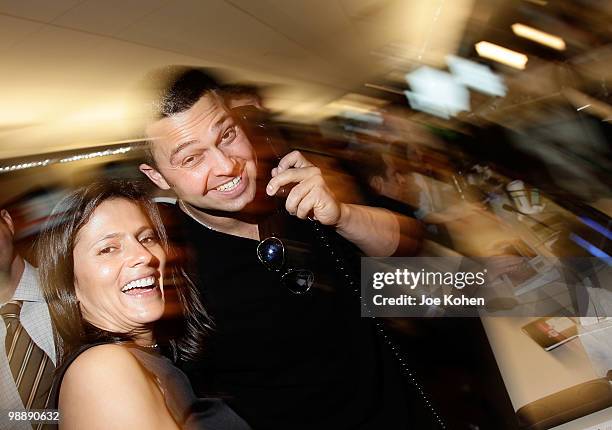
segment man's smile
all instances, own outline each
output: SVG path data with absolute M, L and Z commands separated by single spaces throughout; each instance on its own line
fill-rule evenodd
M 237 187 L 240 183 L 242 179 L 242 177 L 241 176 L 237 176 L 223 184 L 215 188 L 218 191 L 223 192 L 227 192 L 231 191 Z

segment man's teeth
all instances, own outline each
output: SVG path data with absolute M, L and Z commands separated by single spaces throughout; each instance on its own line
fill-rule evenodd
M 132 281 L 127 284 L 123 287 L 121 291 L 125 293 L 126 292 L 132 289 L 137 288 L 143 288 L 151 286 L 155 284 L 155 279 L 154 275 L 149 277 L 143 278 Z
M 224 192 L 233 190 L 241 181 L 241 177 L 237 176 L 228 182 L 216 188 L 217 191 L 221 191 Z

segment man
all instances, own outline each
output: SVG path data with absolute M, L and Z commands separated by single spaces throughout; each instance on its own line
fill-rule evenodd
M 55 354 L 51 323 L 47 305 L 39 288 L 37 270 L 17 254 L 13 246 L 14 224 L 7 210 L 1 209 L 0 214 L 0 314 L 3 320 L 0 324 L 0 410 L 3 414 L 0 418 L 0 428 L 5 429 L 35 429 L 42 428 L 43 424 L 25 421 L 9 420 L 8 412 L 47 408 L 55 364 Z
M 327 186 L 319 170 L 296 150 L 286 155 L 270 170 L 263 169 L 262 147 L 256 153 L 243 128 L 225 106 L 219 86 L 200 70 L 183 70 L 173 77 L 156 102 L 158 114 L 147 127 L 146 133 L 150 141 L 148 162 L 141 164 L 140 169 L 158 188 L 176 192 L 180 212 L 176 211 L 186 244 L 194 249 L 200 288 L 216 328 L 208 344 L 206 359 L 185 368 L 199 396 L 214 393 L 221 396 L 256 429 L 291 429 L 408 428 L 408 404 L 395 363 L 383 352 L 371 320 L 360 318 L 360 306 L 338 278 L 338 263 L 324 261 L 310 242 L 313 234 L 306 218 L 313 218 L 345 240 L 367 255 L 388 256 L 400 249 L 414 252 L 418 245 L 418 229 L 413 221 L 399 218 L 389 211 L 339 203 Z M 269 237 L 281 238 L 282 255 L 289 261 L 276 271 L 263 264 L 272 248 L 261 247 Z M 261 210 L 271 198 L 296 183 L 288 193 L 283 206 L 292 217 L 282 219 Z M 315 286 L 311 289 L 297 291 L 291 277 L 297 268 L 314 273 Z

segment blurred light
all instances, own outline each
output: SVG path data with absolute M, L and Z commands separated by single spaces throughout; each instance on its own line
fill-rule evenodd
M 123 147 L 111 150 L 110 149 L 102 151 L 93 152 L 85 154 L 81 154 L 65 158 L 59 160 L 60 163 L 63 163 L 77 161 L 85 159 L 89 159 L 98 157 L 107 156 L 126 153 L 133 148 L 129 147 Z
M 348 93 L 337 99 L 327 104 L 322 108 L 325 112 L 326 116 L 334 116 L 338 115 L 357 120 L 375 123 L 379 123 L 377 110 L 386 104 L 385 100 L 354 93 Z M 399 93 L 403 95 L 404 92 Z
M 44 159 L 46 160 L 17 164 L 8 166 L 4 166 L 0 167 L 0 173 L 4 173 L 6 172 L 26 169 L 34 167 L 47 166 L 52 160 L 48 159 Z
M 446 119 L 460 112 L 469 110 L 470 106 L 469 91 L 453 77 L 450 73 L 424 66 L 406 75 L 406 80 L 413 91 L 405 91 L 405 94 L 408 99 L 410 105 L 413 109 L 423 111 Z
M 370 112 L 366 113 L 353 111 L 347 111 L 341 112 L 341 116 L 350 119 L 358 121 L 370 123 L 379 125 L 383 123 L 383 119 L 379 113 L 375 112 Z
M 545 6 L 547 4 L 547 0 L 525 0 L 531 3 L 536 4 L 541 6 Z
M 591 106 L 591 104 L 588 104 L 584 105 L 576 109 L 578 111 L 580 111 L 587 108 Z
M 107 104 L 98 105 L 86 108 L 66 115 L 63 119 L 63 121 L 69 124 L 76 123 L 81 123 L 108 122 L 119 121 L 127 117 L 127 108 L 123 105 L 118 105 L 115 103 L 109 103 Z
M 517 36 L 525 38 L 557 50 L 565 50 L 566 46 L 565 41 L 559 37 L 536 29 L 519 23 L 514 23 L 511 27 L 513 31 Z
M 3 173 L 26 169 L 30 168 L 46 166 L 50 164 L 60 163 L 64 163 L 105 156 L 106 156 L 128 153 L 132 148 L 131 146 L 127 146 L 115 149 L 109 149 L 102 151 L 98 151 L 85 154 L 81 154 L 61 159 L 48 159 L 5 166 L 0 166 L 0 173 Z
M 577 217 L 585 224 L 604 236 L 609 239 L 612 240 L 612 233 L 610 230 L 591 219 L 587 217 L 581 216 Z
M 447 63 L 451 72 L 457 81 L 468 87 L 486 94 L 503 97 L 506 93 L 506 87 L 503 82 L 503 78 L 497 74 L 493 73 L 489 67 L 454 55 L 447 56 Z
M 608 265 L 612 265 L 612 257 L 594 245 L 587 241 L 581 237 L 571 233 L 569 238 L 574 242 L 580 246 L 592 255 L 602 260 L 608 264 Z
M 386 86 L 368 83 L 367 83 L 363 86 L 370 88 L 376 89 L 387 92 L 397 94 L 403 95 L 404 93 L 403 91 Z
M 498 62 L 521 70 L 525 69 L 526 64 L 528 60 L 527 56 L 521 53 L 516 52 L 489 42 L 482 41 L 475 44 L 476 51 L 481 57 L 490 59 Z

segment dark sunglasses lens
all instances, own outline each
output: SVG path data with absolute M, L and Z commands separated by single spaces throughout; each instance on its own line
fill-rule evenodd
M 270 270 L 278 271 L 281 270 L 284 264 L 284 248 L 282 243 L 279 239 L 271 237 L 273 238 L 268 238 L 260 242 L 257 247 L 257 255 L 261 262 Z
M 296 294 L 302 294 L 307 292 L 312 286 L 314 282 L 314 275 L 312 271 L 305 269 L 294 269 L 289 271 L 283 275 L 281 280 L 281 284 L 292 292 Z

